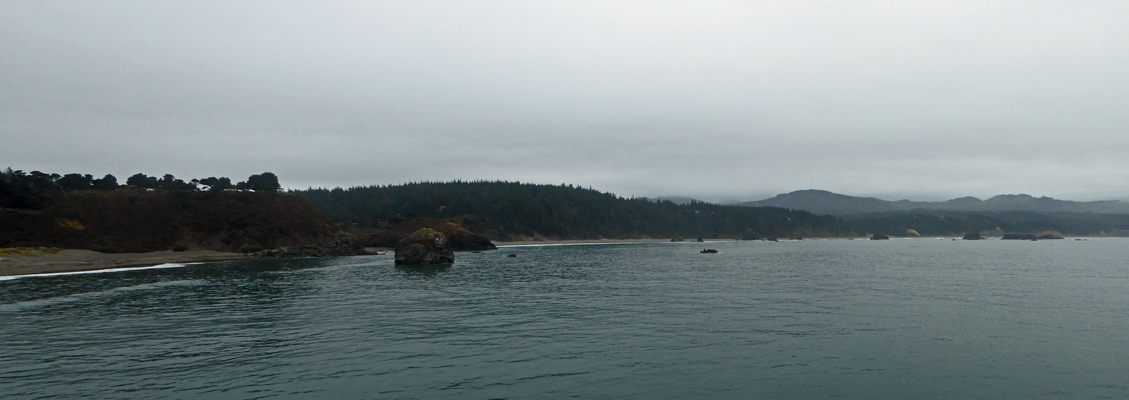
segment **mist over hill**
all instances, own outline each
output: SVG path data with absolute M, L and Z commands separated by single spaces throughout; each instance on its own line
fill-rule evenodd
M 1077 213 L 1129 214 L 1129 204 L 1118 200 L 1083 202 L 1060 200 L 1048 197 L 1036 197 L 1025 194 L 1014 194 L 1000 195 L 984 200 L 973 197 L 962 197 L 940 202 L 920 202 L 905 200 L 891 201 L 868 197 L 864 198 L 838 194 L 822 190 L 802 190 L 779 195 L 765 200 L 738 203 L 742 206 L 769 206 L 808 211 L 814 213 L 840 216 L 894 211 L 923 210 L 998 212 L 1017 211 L 1052 213 L 1060 212 Z

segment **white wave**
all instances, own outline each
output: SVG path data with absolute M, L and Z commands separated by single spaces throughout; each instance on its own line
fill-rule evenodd
M 52 277 L 73 275 L 92 274 L 120 272 L 155 269 L 182 268 L 191 264 L 175 263 L 166 263 L 152 266 L 138 267 L 129 267 L 93 270 L 66 272 L 48 273 L 36 274 L 18 275 L 0 276 L 0 281 L 3 281 L 26 278 L 35 278 Z

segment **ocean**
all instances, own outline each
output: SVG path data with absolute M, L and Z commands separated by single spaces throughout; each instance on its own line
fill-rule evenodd
M 504 247 L 497 251 L 457 254 L 455 264 L 412 269 L 394 266 L 391 255 L 214 263 L 141 270 L 0 280 L 0 399 L 201 399 L 529 399 L 560 398 L 672 399 L 885 398 L 908 399 L 1129 399 L 1129 239 L 1094 239 L 1026 241 L 923 239 L 676 243 Z

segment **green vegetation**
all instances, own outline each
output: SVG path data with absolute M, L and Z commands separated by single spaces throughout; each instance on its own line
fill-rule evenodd
M 92 190 L 105 191 L 115 190 L 120 187 L 115 176 L 108 174 L 97 180 L 91 175 L 74 173 L 63 175 L 53 173 L 49 174 L 38 171 L 28 173 L 8 168 L 0 172 L 0 208 L 42 209 L 65 197 L 67 192 Z M 126 182 L 126 186 L 136 189 L 158 189 L 172 192 L 227 191 L 231 190 L 276 193 L 281 189 L 277 176 L 269 171 L 262 174 L 251 175 L 247 181 L 232 184 L 230 179 L 225 177 L 219 178 L 211 177 L 199 180 L 193 179 L 187 182 L 167 173 L 160 179 L 140 173 L 130 176 Z
M 14 248 L 0 248 L 0 257 L 17 256 L 21 256 L 25 257 L 30 256 L 40 256 L 57 254 L 63 250 L 55 247 L 16 247 Z
M 681 206 L 668 201 L 654 202 L 643 199 L 631 199 L 571 185 L 545 185 L 495 181 L 426 182 L 397 185 L 326 189 L 310 189 L 290 192 L 306 198 L 336 221 L 362 228 L 383 228 L 401 221 L 419 217 L 454 220 L 470 230 L 484 234 L 492 240 L 520 240 L 538 237 L 561 239 L 705 237 L 710 238 L 739 238 L 750 232 L 767 237 L 816 236 L 845 236 L 855 233 L 838 218 L 772 207 L 735 207 L 696 202 Z
M 46 246 L 92 250 L 109 253 L 159 251 L 179 248 L 248 252 L 291 246 L 320 246 L 334 243 L 344 233 L 321 212 L 299 197 L 272 193 L 234 192 L 217 193 L 123 190 L 119 191 L 74 191 L 41 210 L 0 209 L 0 247 L 31 247 Z
M 10 169 L 0 172 L 0 247 L 34 247 L 45 246 L 84 249 L 106 252 L 136 252 L 199 249 L 248 252 L 285 247 L 348 248 L 355 241 L 307 201 L 297 196 L 279 194 L 278 178 L 272 173 L 253 175 L 246 181 L 233 185 L 228 177 L 185 181 L 168 174 L 159 179 L 141 174 L 131 176 L 123 188 L 111 174 L 97 180 L 88 175 L 14 171 Z

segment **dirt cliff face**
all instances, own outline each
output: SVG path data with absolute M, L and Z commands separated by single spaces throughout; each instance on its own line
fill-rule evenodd
M 383 231 L 367 236 L 363 241 L 369 247 L 395 247 L 398 242 L 414 232 L 424 228 L 432 229 L 441 233 L 446 236 L 450 243 L 452 250 L 457 251 L 482 250 L 493 250 L 497 247 L 482 235 L 472 232 L 453 222 L 422 218 L 418 218 L 402 222 Z
M 122 189 L 115 191 L 77 191 L 67 193 L 66 198 L 42 210 L 0 209 L 0 247 L 44 246 L 94 250 L 104 252 L 141 252 L 178 249 L 197 249 L 247 252 L 291 246 L 352 246 L 355 241 L 306 200 L 296 196 L 271 193 L 233 192 L 174 192 Z

